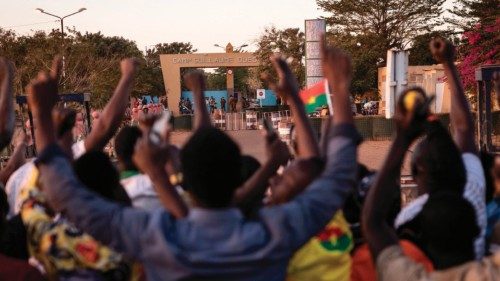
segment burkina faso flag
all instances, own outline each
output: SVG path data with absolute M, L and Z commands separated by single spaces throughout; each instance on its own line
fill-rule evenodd
M 327 86 L 327 82 L 325 83 L 326 80 L 322 80 L 309 88 L 302 90 L 299 95 L 301 99 L 305 105 L 306 112 L 309 113 L 315 112 L 323 106 L 328 106 L 328 102 L 327 95 L 328 91 Z

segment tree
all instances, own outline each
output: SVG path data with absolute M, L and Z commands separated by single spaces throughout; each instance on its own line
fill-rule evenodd
M 499 63 L 500 61 L 500 46 L 498 42 L 500 26 L 500 17 L 490 25 L 478 23 L 463 34 L 463 44 L 458 47 L 458 68 L 464 84 L 465 89 L 474 94 L 476 90 L 475 81 L 475 69 L 480 66 L 485 65 Z
M 429 43 L 433 38 L 438 37 L 442 37 L 453 42 L 456 45 L 460 43 L 458 38 L 449 31 L 433 31 L 431 32 L 415 36 L 411 42 L 411 46 L 409 49 L 409 65 L 431 65 L 437 63 L 433 58 L 429 50 Z
M 255 53 L 260 62 L 257 73 L 266 73 L 275 74 L 269 59 L 272 54 L 279 53 L 289 59 L 290 66 L 293 72 L 298 77 L 299 85 L 304 86 L 305 82 L 305 67 L 303 62 L 305 53 L 305 35 L 297 28 L 288 28 L 281 30 L 274 27 L 270 27 L 265 29 L 262 35 L 257 40 L 258 49 Z
M 492 25 L 500 16 L 500 1 L 496 0 L 455 0 L 454 3 L 453 8 L 448 10 L 452 17 L 448 17 L 444 20 L 460 30 L 467 31 L 473 29 L 478 23 L 484 26 Z
M 386 50 L 393 48 L 404 49 L 405 45 L 416 35 L 430 31 L 441 22 L 438 19 L 442 12 L 442 5 L 445 0 L 380 0 L 376 1 L 368 0 L 317 0 L 317 4 L 326 12 L 332 14 L 326 18 L 327 22 L 332 29 L 348 34 L 370 36 Z
M 147 78 L 150 83 L 153 83 L 155 90 L 155 95 L 161 94 L 165 94 L 162 72 L 161 73 L 160 56 L 162 54 L 189 54 L 193 53 L 197 51 L 190 42 L 174 42 L 170 43 L 160 43 L 155 45 L 152 49 L 147 49 L 145 57 L 147 64 L 147 68 L 150 76 Z M 185 68 L 181 68 L 181 79 L 189 69 Z M 181 80 L 181 89 L 186 90 L 188 89 L 184 84 L 183 78 Z M 161 93 L 157 93 L 159 89 Z

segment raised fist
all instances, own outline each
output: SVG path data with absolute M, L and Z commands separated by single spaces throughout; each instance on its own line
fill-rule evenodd
M 42 110 L 46 110 L 50 112 L 58 100 L 58 83 L 60 75 L 62 64 L 61 57 L 56 56 L 53 61 L 50 73 L 42 72 L 39 73 L 37 78 L 33 79 L 27 87 L 26 89 L 28 96 L 28 102 L 31 109 L 35 112 Z
M 206 86 L 205 81 L 205 77 L 203 72 L 198 70 L 193 71 L 189 72 L 188 73 L 184 75 L 184 80 L 188 89 L 195 93 L 201 92 L 205 91 Z
M 437 38 L 432 39 L 429 46 L 430 48 L 431 53 L 434 59 L 439 63 L 446 63 L 453 62 L 455 59 L 455 48 L 452 43 L 448 41 L 441 37 L 437 37 Z
M 139 61 L 135 58 L 129 58 L 121 60 L 120 65 L 122 75 L 132 75 L 136 73 L 137 68 L 139 64 Z
M 340 49 L 333 47 L 326 46 L 326 41 L 324 37 L 321 46 L 322 46 L 322 64 L 324 77 L 328 79 L 330 86 L 334 88 L 339 87 L 349 87 L 352 77 L 352 65 L 350 56 Z

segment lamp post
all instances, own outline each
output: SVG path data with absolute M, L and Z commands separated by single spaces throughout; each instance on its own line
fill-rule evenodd
M 40 8 L 36 8 L 36 10 L 40 11 L 42 13 L 53 17 L 58 18 L 61 24 L 61 29 L 60 27 L 61 32 L 62 46 L 62 76 L 65 77 L 65 59 L 64 55 L 65 51 L 64 44 L 64 19 L 71 16 L 82 12 L 86 10 L 86 8 L 81 8 L 77 11 L 62 17 L 55 15 L 51 13 L 47 12 Z
M 234 94 L 234 69 L 230 67 L 228 67 L 226 73 L 226 83 L 228 95 L 230 96 Z M 227 43 L 226 47 L 223 47 L 218 44 L 214 44 L 214 46 L 220 48 L 224 49 L 226 53 L 234 53 L 235 51 L 231 43 Z M 236 52 L 240 52 L 243 48 L 248 46 L 248 44 L 244 44 L 236 48 Z

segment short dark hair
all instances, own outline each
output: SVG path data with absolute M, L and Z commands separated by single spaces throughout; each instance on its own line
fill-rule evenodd
M 479 235 L 479 229 L 477 225 L 475 210 L 471 204 L 459 194 L 455 192 L 445 191 L 441 191 L 430 195 L 420 214 L 420 224 L 423 242 L 426 247 L 432 248 L 434 252 L 445 253 L 459 253 L 463 254 L 472 251 L 474 239 Z
M 100 151 L 90 151 L 78 158 L 73 164 L 74 170 L 79 180 L 89 189 L 109 200 L 117 202 L 129 206 L 131 205 L 131 201 L 123 187 L 121 186 L 118 172 L 113 165 L 109 157 L 104 153 Z
M 181 156 L 182 168 L 184 176 L 184 186 L 200 203 L 209 208 L 224 208 L 229 206 L 235 190 L 242 184 L 242 158 L 239 147 L 231 138 L 221 131 L 213 127 L 208 127 L 197 130 L 185 145 L 181 151 Z
M 245 181 L 249 179 L 261 166 L 260 162 L 254 157 L 249 155 L 243 155 L 242 158 L 242 180 Z
M 114 142 L 114 146 L 115 152 L 119 161 L 123 163 L 127 167 L 136 169 L 133 163 L 132 158 L 134 151 L 135 146 L 139 138 L 141 138 L 142 134 L 141 130 L 135 126 L 124 126 L 119 132 L 116 136 Z
M 439 121 L 433 121 L 426 125 L 426 135 L 415 147 L 412 157 L 411 165 L 412 173 L 415 178 L 419 176 L 419 170 L 423 171 L 426 175 L 424 179 L 425 187 L 429 193 L 441 190 L 449 190 L 462 194 L 466 181 L 466 175 L 461 153 L 449 133 Z

